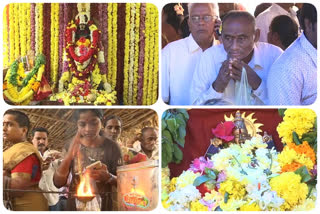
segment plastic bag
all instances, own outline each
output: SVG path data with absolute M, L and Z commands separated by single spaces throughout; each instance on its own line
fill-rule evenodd
M 235 104 L 238 105 L 249 105 L 253 104 L 253 99 L 251 95 L 251 93 L 252 89 L 248 82 L 247 73 L 245 68 L 243 67 L 242 69 L 241 80 L 235 82 Z

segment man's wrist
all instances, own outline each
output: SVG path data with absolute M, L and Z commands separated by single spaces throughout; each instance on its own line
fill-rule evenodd
M 212 85 L 213 90 L 214 90 L 219 93 L 223 93 L 224 89 L 220 88 L 219 87 L 217 83 L 216 82 L 215 80 Z
M 115 178 L 115 175 L 114 175 L 109 172 L 108 175 L 109 178 L 107 178 L 107 183 L 111 183 Z

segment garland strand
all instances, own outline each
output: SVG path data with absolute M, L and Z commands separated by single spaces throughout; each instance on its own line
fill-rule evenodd
M 50 51 L 51 63 L 50 68 L 51 66 L 51 89 L 55 89 L 57 83 L 59 64 L 59 44 L 58 46 L 59 40 L 59 4 L 57 3 L 51 3 L 51 46 Z
M 113 90 L 115 90 L 116 85 L 117 69 L 117 12 L 118 4 L 116 3 L 112 3 L 113 9 L 113 15 L 112 30 L 113 28 L 112 35 L 113 39 L 112 40 L 113 51 L 111 57 L 112 55 L 113 60 L 112 67 L 112 78 L 111 85 Z
M 42 24 L 44 34 L 43 35 L 43 51 L 40 53 L 42 53 L 46 56 L 48 56 L 47 60 L 47 65 L 49 65 L 45 67 L 45 77 L 48 82 L 52 81 L 51 80 L 51 61 L 54 60 L 50 57 L 49 56 L 51 56 L 51 42 L 52 44 L 51 37 L 51 4 L 49 3 L 45 3 L 43 6 L 43 14 L 50 14 L 50 16 L 46 19 L 43 20 L 43 26 Z
M 127 3 L 126 5 L 126 9 L 125 24 L 126 22 L 125 31 L 125 41 L 124 60 L 124 73 L 123 92 L 123 101 L 124 105 L 127 105 L 128 103 L 128 79 L 129 67 L 128 69 L 129 61 L 129 45 L 130 39 L 129 35 L 130 29 L 130 3 Z
M 134 54 L 135 46 L 135 17 L 136 11 L 135 4 L 133 3 L 130 4 L 131 9 L 130 26 L 130 46 L 129 70 L 129 85 L 128 98 L 128 102 L 131 106 L 133 103 L 133 87 L 134 69 L 134 60 L 135 52 Z
M 134 74 L 133 91 L 133 105 L 137 105 L 138 84 L 138 80 L 139 56 L 139 41 L 140 33 L 139 35 L 140 25 L 140 3 L 136 3 L 136 8 L 135 27 L 135 32 L 134 34 L 135 38 L 135 42 L 134 49 L 135 47 L 134 54 Z
M 61 75 L 63 67 L 63 46 L 64 42 L 63 38 L 64 38 L 63 34 L 65 25 L 64 20 L 64 7 L 65 3 L 61 3 L 63 4 L 59 4 L 59 28 L 58 33 L 59 31 L 58 46 L 58 71 L 57 78 Z M 54 83 L 57 84 L 57 83 L 58 82 Z M 56 88 L 56 85 L 55 86 Z
M 150 78 L 149 74 L 151 71 L 149 68 L 150 58 L 149 53 L 150 55 L 150 22 L 151 24 L 150 17 L 150 4 L 146 4 L 146 14 L 145 23 L 146 27 L 145 28 L 145 34 L 146 38 L 145 43 L 145 47 L 144 66 L 144 74 L 143 91 L 143 98 L 142 103 L 143 105 L 147 105 L 148 103 L 148 88 L 149 84 L 147 83 L 151 80 L 148 78 Z
M 38 55 L 40 51 L 40 46 L 39 48 L 40 44 L 39 44 L 40 42 L 40 20 L 39 15 L 40 17 L 40 13 L 39 9 L 40 5 L 38 2 L 36 5 L 35 3 L 35 55 Z
M 4 68 L 8 67 L 9 65 L 9 46 L 8 48 L 9 43 L 8 41 L 9 37 L 8 32 L 9 32 L 8 27 L 9 27 L 8 23 L 9 9 L 9 5 L 6 5 L 4 9 L 3 16 L 3 64 Z
M 112 59 L 113 53 L 112 55 L 113 48 L 112 44 L 113 44 L 112 38 L 113 40 L 112 32 L 113 34 L 112 24 L 112 20 L 113 16 L 112 11 L 112 3 L 108 3 L 107 13 L 108 13 L 107 21 L 108 23 L 108 43 L 107 54 L 108 52 L 107 64 L 108 68 L 107 81 L 112 84 L 111 80 L 112 80 L 112 63 Z
M 68 5 L 69 5 L 68 3 L 64 3 L 64 22 L 63 20 L 64 26 L 64 31 L 62 32 L 66 32 L 68 21 L 69 8 Z M 63 73 L 67 71 L 68 71 L 68 67 L 69 63 L 68 63 L 66 55 L 65 55 L 67 50 L 65 50 L 65 48 L 63 48 L 63 62 L 62 73 L 60 79 L 62 79 Z M 64 35 L 63 37 L 63 42 L 62 46 L 64 47 L 65 45 L 66 41 L 66 37 Z
M 24 3 L 20 3 L 19 5 L 18 3 L 19 13 L 19 32 L 21 52 L 20 56 L 23 57 L 27 55 L 27 31 L 26 26 L 27 28 L 26 4 Z
M 9 25 L 9 58 L 9 64 L 13 63 L 15 60 L 15 42 L 14 37 L 15 33 L 14 28 L 16 20 L 15 22 L 15 18 L 16 19 L 14 12 L 14 4 L 9 4 L 9 16 L 8 20 L 10 20 Z
M 153 104 L 152 101 L 152 91 L 154 76 L 153 77 L 154 71 L 154 35 L 153 28 L 155 23 L 154 22 L 155 18 L 152 4 L 148 4 L 149 8 L 148 10 L 150 14 L 149 22 L 149 26 L 148 30 L 149 34 L 149 48 L 148 46 L 149 52 L 149 56 L 148 73 L 148 77 L 147 96 L 147 103 L 145 104 L 149 105 Z
M 36 18 L 35 11 L 36 4 L 35 3 L 31 3 L 31 7 L 30 16 L 31 18 L 30 23 L 31 27 L 30 44 L 30 48 L 33 52 L 34 51 L 36 47 L 35 44 L 35 36 L 36 38 L 35 33 L 36 29 L 35 28 L 35 22 Z
M 19 24 L 20 20 L 19 11 L 19 4 L 13 4 L 14 6 L 14 17 L 15 15 L 14 22 L 14 44 L 15 52 L 14 59 L 18 59 L 20 56 L 20 41 L 19 35 L 20 37 Z
M 144 52 L 145 42 L 145 38 L 146 40 L 145 33 L 145 26 L 146 8 L 146 4 L 144 3 L 142 3 L 140 9 L 140 36 L 139 53 L 139 57 L 138 80 L 138 88 L 137 103 L 138 105 L 142 105 L 143 97 L 143 92 L 144 74 L 144 56 L 145 50 Z
M 30 50 L 32 50 L 31 47 L 31 17 L 30 19 L 31 15 L 31 4 L 29 3 L 25 3 L 25 8 L 26 14 L 25 18 L 26 20 L 25 24 L 26 34 L 26 55 L 29 55 L 30 54 Z
M 150 49 L 153 54 L 153 61 L 152 59 L 153 65 L 153 77 L 152 81 L 153 80 L 150 97 L 151 101 L 150 105 L 155 103 L 157 101 L 158 95 L 158 71 L 159 50 L 158 31 L 159 33 L 158 24 L 158 13 L 157 9 L 153 4 L 152 7 L 152 12 L 153 18 L 150 20 L 153 20 L 152 29 L 151 35 L 153 36 L 153 47 Z
M 154 43 L 154 70 L 153 68 L 154 73 L 153 77 L 154 77 L 153 83 L 152 96 L 152 104 L 157 102 L 158 97 L 158 93 L 159 67 L 159 34 L 158 36 L 159 29 L 158 24 L 159 20 L 158 11 L 156 7 L 153 7 L 155 19 L 153 27 Z

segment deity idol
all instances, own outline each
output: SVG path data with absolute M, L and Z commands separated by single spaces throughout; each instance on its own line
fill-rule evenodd
M 66 29 L 66 33 L 65 54 L 64 61 L 67 65 L 67 70 L 62 75 L 59 84 L 59 92 L 65 90 L 75 97 L 79 97 L 86 102 L 93 102 L 101 94 L 100 89 L 107 93 L 111 93 L 111 86 L 107 83 L 106 74 L 101 74 L 98 63 L 104 63 L 105 61 L 103 55 L 103 48 L 100 42 L 100 35 L 101 33 L 97 27 L 90 18 L 90 3 L 78 3 L 78 14 L 75 18 L 75 21 L 70 21 Z

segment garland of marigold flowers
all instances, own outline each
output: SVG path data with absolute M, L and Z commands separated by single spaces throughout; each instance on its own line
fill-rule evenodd
M 8 67 L 9 63 L 9 51 L 8 47 L 9 43 L 8 41 L 9 37 L 8 32 L 8 23 L 9 9 L 9 5 L 6 5 L 4 9 L 3 16 L 3 64 L 4 68 Z
M 135 48 L 135 37 L 134 33 L 135 23 L 135 16 L 136 10 L 135 5 L 136 4 L 132 3 L 130 5 L 131 10 L 130 23 L 130 48 L 129 53 L 130 51 L 129 66 L 129 82 L 128 101 L 130 105 L 133 103 L 133 86 L 134 68 L 134 60 L 135 52 L 134 54 Z
M 140 29 L 140 3 L 136 3 L 136 7 L 135 28 L 135 42 L 134 60 L 134 73 L 133 92 L 133 105 L 137 105 L 138 84 L 138 79 L 139 57 L 139 49 L 140 33 L 139 35 Z
M 10 5 L 9 3 L 9 17 L 8 19 L 10 20 L 9 25 L 9 57 L 9 64 L 13 63 L 15 60 L 15 34 L 14 27 L 16 23 L 16 19 L 14 11 L 15 4 L 11 3 Z
M 34 28 L 36 27 L 35 23 L 36 19 L 35 10 L 36 5 L 35 3 L 31 3 L 30 14 L 31 19 L 30 20 L 30 29 L 31 33 L 30 38 L 30 50 L 34 51 L 35 49 L 35 36 L 36 38 L 35 33 L 36 29 Z
M 51 3 L 51 52 L 50 50 L 51 63 L 50 68 L 51 66 L 51 81 L 52 85 L 51 86 L 53 90 L 56 87 L 58 75 L 59 63 L 59 43 L 58 45 L 59 39 L 59 3 Z
M 109 83 L 113 83 L 111 82 L 112 78 L 112 59 L 113 53 L 112 55 L 113 48 L 112 44 L 113 44 L 112 40 L 113 38 L 112 34 L 113 30 L 112 21 L 113 14 L 112 13 L 112 3 L 108 3 L 108 10 L 107 8 L 108 16 L 108 20 L 107 18 L 108 24 L 108 50 L 107 48 L 108 56 L 107 60 L 108 72 L 107 79 Z
M 112 74 L 112 78 L 111 85 L 113 90 L 114 90 L 116 86 L 117 68 L 117 14 L 118 4 L 116 3 L 114 3 L 112 4 L 113 8 L 112 30 L 113 29 L 112 35 L 113 39 L 112 40 L 113 52 L 112 59 L 113 57 Z
M 116 86 L 117 68 L 117 7 L 118 7 L 117 3 L 108 3 L 108 54 L 108 81 L 111 85 L 112 89 L 114 90 Z
M 147 91 L 147 105 L 149 105 L 153 104 L 152 96 L 152 92 L 154 81 L 154 69 L 155 71 L 154 65 L 154 61 L 155 43 L 154 45 L 155 40 L 154 29 L 155 21 L 155 17 L 154 8 L 153 4 L 148 4 L 149 8 L 150 17 L 149 21 L 150 23 L 149 25 L 150 29 L 148 29 L 149 33 L 149 73 Z
M 43 29 L 43 4 L 45 3 L 38 3 L 39 5 L 39 54 L 43 53 L 43 32 L 44 34 Z
M 7 72 L 4 83 L 4 95 L 10 100 L 16 104 L 26 104 L 33 99 L 32 98 L 32 97 L 35 92 L 37 92 L 40 86 L 40 82 L 44 71 L 45 58 L 44 55 L 39 55 L 36 59 L 35 65 L 32 70 L 24 79 L 21 84 L 22 89 L 18 90 L 18 81 L 19 77 L 18 73 L 19 65 L 18 61 L 14 61 L 10 67 L 10 70 Z M 21 66 L 23 70 L 23 66 L 21 63 L 20 68 Z
M 21 52 L 21 57 L 23 57 L 27 55 L 27 28 L 26 30 L 27 24 L 27 18 L 26 9 L 26 4 L 24 3 L 20 3 L 19 5 L 18 3 L 19 9 L 19 32 Z
M 146 35 L 145 44 L 145 48 L 144 67 L 144 75 L 143 92 L 143 98 L 142 103 L 143 105 L 147 105 L 148 103 L 148 99 L 147 101 L 148 95 L 148 81 L 150 81 L 149 71 L 150 72 L 152 71 L 149 69 L 150 53 L 150 23 L 151 25 L 150 16 L 150 4 L 147 3 L 146 5 L 146 9 L 145 28 L 145 37 Z
M 14 43 L 15 53 L 14 58 L 17 59 L 19 58 L 20 54 L 20 40 L 19 35 L 20 37 L 19 26 L 19 4 L 14 4 L 14 14 L 16 18 L 14 20 Z
M 124 60 L 124 73 L 123 92 L 123 101 L 126 106 L 128 103 L 128 79 L 129 67 L 128 69 L 129 61 L 129 50 L 130 34 L 129 36 L 130 28 L 130 3 L 127 3 L 126 5 L 126 9 L 125 24 L 126 22 L 125 31 L 125 41 Z
M 40 16 L 39 18 L 40 14 L 40 5 L 41 4 L 37 3 L 35 5 L 35 55 L 38 55 L 40 51 L 40 46 L 39 48 L 40 44 Z
M 27 47 L 26 54 L 28 55 L 31 49 L 31 18 L 30 20 L 31 14 L 31 3 L 25 3 L 25 8 L 26 14 L 25 18 L 26 20 L 25 24 L 26 34 L 26 49 Z
M 154 71 L 153 77 L 152 94 L 152 100 L 151 104 L 155 103 L 157 101 L 158 97 L 158 84 L 159 66 L 159 40 L 158 31 L 159 33 L 158 22 L 159 18 L 158 16 L 158 12 L 157 8 L 153 5 L 153 13 L 155 18 L 154 19 L 154 24 L 152 25 L 153 29 L 152 29 L 154 37 L 154 55 L 153 60 L 154 64 L 153 73 Z

